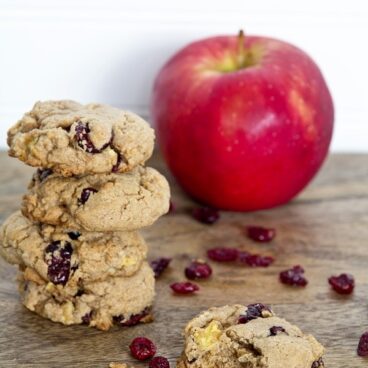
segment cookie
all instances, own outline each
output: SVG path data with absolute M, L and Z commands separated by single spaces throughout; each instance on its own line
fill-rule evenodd
M 122 174 L 98 174 L 79 177 L 64 177 L 57 174 L 52 174 L 39 171 L 34 176 L 29 188 L 29 192 L 23 197 L 22 210 L 23 214 L 33 221 L 46 223 L 57 226 L 62 226 L 81 231 L 130 231 L 150 225 L 168 211 L 170 193 L 169 186 L 165 178 L 155 170 L 151 168 L 138 167 L 130 172 Z
M 117 109 L 107 105 L 97 104 L 82 105 L 76 102 L 67 100 L 37 102 L 31 111 L 25 114 L 8 132 L 9 155 L 18 158 L 27 164 L 36 167 L 48 168 L 65 176 L 100 173 L 119 172 L 125 172 L 143 163 L 152 155 L 154 144 L 154 132 L 146 122 L 138 116 L 130 112 Z
M 304 334 L 299 328 L 276 316 L 268 307 L 261 304 L 254 304 L 247 307 L 240 305 L 227 306 L 216 308 L 212 308 L 202 313 L 189 322 L 185 329 L 185 349 L 177 367 L 182 368 L 284 368 L 314 368 L 323 367 L 322 355 L 325 349 L 313 336 Z
M 110 276 L 130 276 L 137 272 L 147 254 L 147 246 L 143 238 L 136 232 L 126 232 L 104 233 L 85 232 L 81 233 L 54 226 L 33 223 L 17 211 L 8 218 L 0 229 L 0 253 L 9 263 L 32 269 L 38 273 L 40 277 L 47 281 L 65 286 L 67 283 L 80 284 L 91 281 L 102 280 Z
M 114 322 L 122 326 L 130 326 L 142 322 L 147 322 L 151 321 L 150 309 L 152 305 L 154 296 L 154 278 L 153 273 L 147 262 L 144 262 L 140 270 L 131 277 L 110 277 L 105 280 L 86 284 L 84 290 L 76 294 L 73 298 L 65 299 L 53 292 L 43 280 L 33 281 L 27 279 L 27 274 L 19 273 L 19 289 L 23 304 L 30 310 L 55 322 L 59 322 L 65 325 L 84 324 L 103 330 L 108 330 Z

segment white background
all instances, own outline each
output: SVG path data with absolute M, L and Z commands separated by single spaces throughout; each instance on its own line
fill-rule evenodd
M 286 40 L 300 46 L 313 57 L 322 69 L 333 95 L 336 108 L 336 127 L 332 146 L 334 151 L 368 151 L 368 0 L 307 0 L 241 0 L 237 1 L 195 0 L 144 0 L 140 1 L 86 0 L 0 0 L 0 147 L 4 149 L 6 129 L 32 106 L 34 101 L 45 99 L 72 98 L 82 102 L 105 102 L 132 110 L 147 117 L 149 98 L 153 79 L 160 67 L 172 53 L 192 40 L 218 34 L 235 34 L 242 27 L 249 34 L 266 35 Z

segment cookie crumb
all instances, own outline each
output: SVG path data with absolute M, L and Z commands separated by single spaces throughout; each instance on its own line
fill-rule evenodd
M 131 367 L 128 366 L 127 364 L 123 363 L 112 362 L 109 364 L 109 368 L 133 368 L 135 368 L 131 366 Z

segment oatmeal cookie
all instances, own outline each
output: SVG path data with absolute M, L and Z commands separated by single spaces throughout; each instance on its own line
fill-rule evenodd
M 154 144 L 154 131 L 143 119 L 133 113 L 102 104 L 94 104 L 82 105 L 76 102 L 68 100 L 52 101 L 37 102 L 31 111 L 27 112 L 8 132 L 9 155 L 18 158 L 27 164 L 36 167 L 48 168 L 65 176 L 88 174 L 116 172 L 126 172 L 139 165 L 143 164 L 152 155 Z
M 322 357 L 325 348 L 311 335 L 304 334 L 299 328 L 274 314 L 269 307 L 261 304 L 254 304 L 248 306 L 236 305 L 212 308 L 202 313 L 189 322 L 185 329 L 185 349 L 176 367 L 181 368 L 304 368 L 317 368 L 324 367 Z
M 130 231 L 150 225 L 168 211 L 170 194 L 169 186 L 165 178 L 153 168 L 138 167 L 130 172 L 122 174 L 98 174 L 79 177 L 65 177 L 55 174 L 46 175 L 44 171 L 39 171 L 35 174 L 29 188 L 29 192 L 23 197 L 22 210 L 23 214 L 33 221 L 71 228 L 80 231 Z

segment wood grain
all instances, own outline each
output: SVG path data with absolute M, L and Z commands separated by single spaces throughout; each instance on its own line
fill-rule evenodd
M 110 361 L 123 361 L 142 368 L 148 364 L 134 363 L 128 352 L 128 344 L 134 336 L 142 335 L 152 338 L 158 346 L 159 353 L 169 358 L 172 366 L 182 350 L 182 330 L 186 322 L 197 313 L 211 306 L 233 303 L 244 303 L 262 302 L 271 304 L 275 311 L 314 335 L 327 347 L 326 367 L 340 368 L 345 367 L 353 368 L 367 367 L 368 361 L 357 357 L 356 348 L 360 336 L 368 327 L 368 284 L 367 275 L 368 253 L 368 155 L 335 155 L 330 157 L 319 176 L 299 198 L 288 205 L 277 209 L 246 214 L 240 213 L 223 213 L 220 221 L 212 226 L 206 226 L 193 221 L 186 212 L 194 203 L 180 191 L 157 156 L 151 161 L 151 165 L 159 168 L 170 180 L 177 209 L 176 214 L 164 216 L 152 227 L 146 229 L 142 232 L 151 246 L 150 257 L 165 256 L 175 257 L 172 266 L 157 283 L 157 293 L 154 323 L 128 329 L 114 328 L 107 333 L 81 326 L 67 327 L 47 321 L 26 310 L 20 304 L 14 280 L 15 269 L 0 260 L 0 367 L 107 367 Z M 204 257 L 206 249 L 217 245 L 236 246 L 277 257 L 276 263 L 268 269 L 255 269 L 213 264 L 214 275 L 211 280 L 200 283 L 201 291 L 198 295 L 189 297 L 175 297 L 171 293 L 167 284 L 183 279 L 183 267 L 193 257 Z M 0 158 L 0 221 L 19 207 L 20 200 L 33 169 L 27 167 L 1 153 Z M 293 290 L 278 283 L 278 272 L 295 264 L 302 264 L 306 269 L 310 285 L 304 290 Z M 350 297 L 341 297 L 331 292 L 327 283 L 328 275 L 351 271 L 356 277 L 356 292 Z M 275 241 L 269 245 L 258 245 L 245 238 L 243 229 L 246 224 L 258 224 L 275 227 L 278 233 Z

